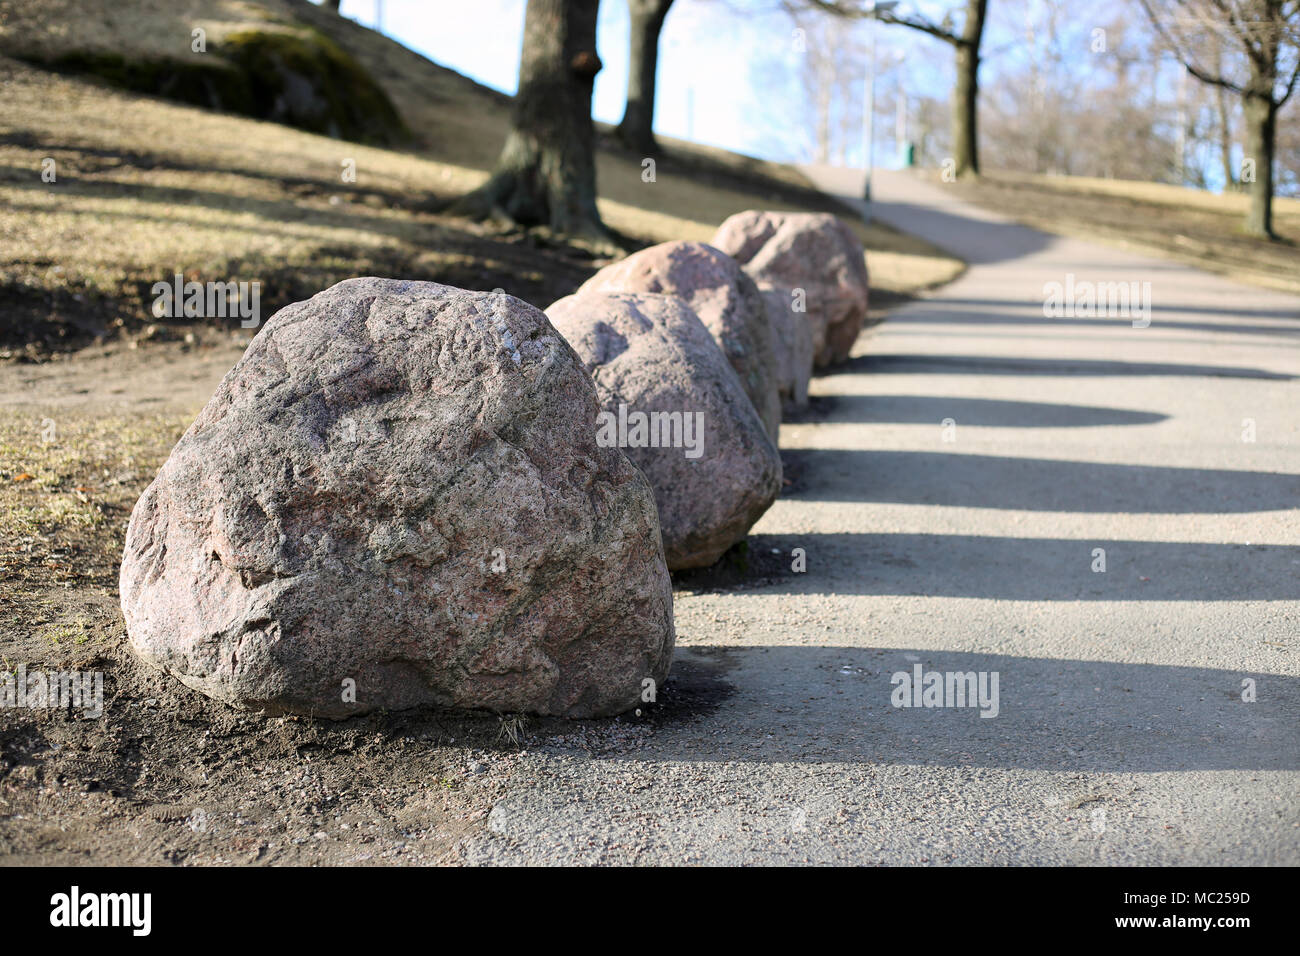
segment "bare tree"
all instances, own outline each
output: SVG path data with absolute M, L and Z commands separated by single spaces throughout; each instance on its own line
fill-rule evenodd
M 787 10 L 796 29 L 793 36 L 797 53 L 804 104 L 809 108 L 799 113 L 800 124 L 808 135 L 809 150 L 804 156 L 818 163 L 845 163 L 851 139 L 860 128 L 862 112 L 861 92 L 865 59 L 864 46 L 858 37 L 843 28 L 842 21 L 815 13 L 806 17 L 807 10 Z
M 598 0 L 528 0 L 518 83 L 511 128 L 493 173 L 485 184 L 453 204 L 451 210 L 474 218 L 503 217 L 522 225 L 540 225 L 567 236 L 579 238 L 602 250 L 613 250 L 618 244 L 602 222 L 596 204 L 596 175 L 594 159 L 594 129 L 590 110 L 594 79 L 601 66 L 595 47 Z
M 909 104 L 912 114 L 913 136 L 916 146 L 916 159 L 919 164 L 927 166 L 940 166 L 945 158 L 950 155 L 946 104 L 937 99 L 924 96 L 913 96 Z
M 1245 131 L 1243 184 L 1251 199 L 1244 230 L 1257 237 L 1274 238 L 1272 211 L 1274 189 L 1277 113 L 1294 91 L 1300 72 L 1300 0 L 1138 0 L 1157 32 L 1195 78 L 1242 96 Z M 1237 54 L 1221 58 L 1220 51 Z
M 1217 143 L 1225 191 L 1234 190 L 1238 185 L 1236 172 L 1232 160 L 1233 127 L 1228 107 L 1226 91 L 1222 85 L 1214 84 L 1213 89 L 1215 110 L 1217 125 Z M 1223 46 L 1222 40 L 1217 34 L 1211 39 L 1213 62 L 1216 73 L 1222 73 L 1224 65 Z
M 980 47 L 987 15 L 988 0 L 962 0 L 937 23 L 918 13 L 902 14 L 860 6 L 851 0 L 787 0 L 792 5 L 804 5 L 843 17 L 857 18 L 874 16 L 884 23 L 908 27 L 936 38 L 950 45 L 954 51 L 956 75 L 951 102 L 950 135 L 956 176 L 977 175 L 979 171 L 978 142 L 978 111 Z
M 1120 6 L 1113 0 L 1002 0 L 997 9 L 1002 21 L 990 23 L 980 92 L 981 160 L 986 168 L 1033 173 L 1176 182 L 1178 178 L 1178 123 L 1161 121 L 1169 112 L 1160 97 L 1161 63 L 1154 51 L 1155 36 L 1142 12 Z M 1184 108 L 1187 143 L 1199 145 L 1195 134 L 1210 121 L 1193 88 Z M 1015 49 L 1015 57 L 999 57 L 1000 50 Z M 1200 168 L 1190 170 L 1189 179 L 1201 177 Z M 1188 147 L 1187 155 L 1200 157 L 1203 152 Z M 1136 24 L 1125 13 L 1136 15 Z
M 659 36 L 665 19 L 673 0 L 628 0 L 630 19 L 630 51 L 627 100 L 623 118 L 616 130 L 617 136 L 625 145 L 644 154 L 657 153 L 657 145 L 653 133 L 653 127 Z
M 1278 123 L 1278 157 L 1279 177 L 1274 186 L 1278 195 L 1300 196 L 1300 121 L 1295 121 L 1295 114 L 1300 107 L 1293 101 L 1289 108 L 1292 122 Z

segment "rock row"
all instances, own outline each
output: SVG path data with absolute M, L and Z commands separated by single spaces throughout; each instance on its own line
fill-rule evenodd
M 353 278 L 282 310 L 266 323 L 170 455 L 133 510 L 119 576 L 130 645 L 140 658 L 202 693 L 245 710 L 341 718 L 374 710 L 430 705 L 577 717 L 616 715 L 651 699 L 668 674 L 675 638 L 670 571 L 708 566 L 744 537 L 781 491 L 782 469 L 776 442 L 781 410 L 805 403 L 811 367 L 845 358 L 866 318 L 867 280 L 862 247 L 834 216 L 749 212 L 728 218 L 712 245 L 672 241 L 644 250 L 602 270 L 545 313 L 509 295 L 468 291 L 430 282 Z

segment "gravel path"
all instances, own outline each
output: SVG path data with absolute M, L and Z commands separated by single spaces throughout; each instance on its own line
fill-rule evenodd
M 460 854 L 469 863 L 1300 864 L 1300 404 L 1300 301 L 1110 247 L 1045 235 L 949 199 L 942 189 L 899 174 L 878 175 L 876 215 L 952 250 L 972 265 L 965 275 L 929 298 L 898 308 L 839 371 L 816 379 L 817 421 L 783 426 L 782 445 L 795 484 L 754 530 L 755 571 L 743 586 L 677 595 L 679 652 L 670 681 L 644 716 L 578 726 L 566 736 L 531 735 L 483 832 L 466 839 Z M 997 716 L 975 707 L 893 707 L 891 676 L 922 670 L 998 675 Z M 1044 283 L 1065 283 L 1150 282 L 1150 327 L 1123 315 L 1044 317 Z M 809 170 L 827 192 L 856 193 L 852 172 Z M 806 549 L 807 572 L 790 571 L 792 549 Z

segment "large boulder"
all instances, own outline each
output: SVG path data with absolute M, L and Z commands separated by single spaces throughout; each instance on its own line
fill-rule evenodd
M 778 391 L 784 406 L 793 410 L 807 405 L 809 384 L 813 369 L 814 343 L 812 329 L 803 312 L 797 310 L 799 302 L 793 290 L 771 287 L 759 288 L 766 306 L 771 327 L 777 366 Z
M 130 643 L 140 657 L 199 691 L 245 709 L 335 716 L 429 704 L 578 717 L 615 714 L 638 704 L 644 679 L 665 680 L 674 642 L 672 595 L 651 487 L 621 451 L 596 444 L 597 394 L 578 357 L 538 309 L 507 295 L 470 292 L 434 283 L 365 278 L 346 281 L 274 315 L 226 377 L 136 505 L 129 525 L 120 584 Z
M 749 210 L 727 218 L 710 243 L 739 262 L 761 288 L 802 289 L 806 294 L 806 317 L 813 331 L 815 364 L 820 368 L 846 359 L 868 318 L 868 276 L 862 244 L 844 222 L 829 213 L 796 213 Z
M 658 507 L 665 557 L 670 571 L 711 565 L 732 545 L 741 540 L 779 494 L 782 484 L 781 460 L 734 371 L 698 317 L 680 298 L 670 295 L 589 292 L 563 298 L 547 309 L 547 316 L 580 356 L 593 378 L 604 412 L 597 440 L 608 445 L 613 439 L 650 480 Z
M 700 242 L 674 241 L 646 248 L 600 270 L 579 288 L 579 292 L 643 292 L 675 295 L 683 299 L 700 318 L 732 365 L 774 444 L 777 442 L 781 413 L 775 357 L 769 319 L 757 287 L 730 257 Z

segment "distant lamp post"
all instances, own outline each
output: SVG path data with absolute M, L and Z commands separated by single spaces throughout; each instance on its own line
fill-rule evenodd
M 876 68 L 876 24 L 881 14 L 888 13 L 898 6 L 899 0 L 866 0 L 864 7 L 864 15 L 873 21 L 870 25 L 870 53 L 865 85 L 864 108 L 863 141 L 865 176 L 863 199 L 870 204 L 873 162 L 874 110 L 874 80 Z M 869 208 L 864 217 L 870 219 Z

